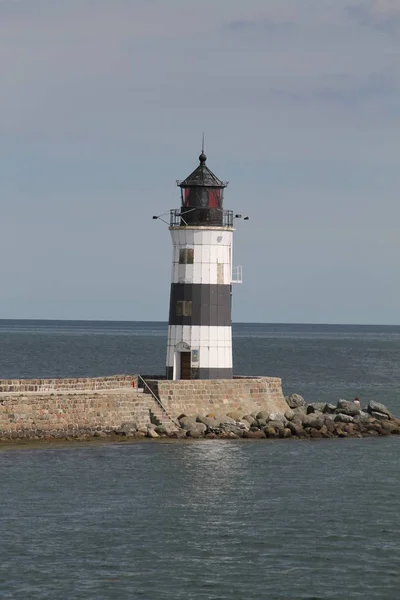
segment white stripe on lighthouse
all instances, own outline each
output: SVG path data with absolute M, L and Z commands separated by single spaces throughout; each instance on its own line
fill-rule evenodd
M 192 349 L 198 349 L 199 353 L 199 359 L 198 364 L 192 365 L 201 368 L 205 368 L 232 369 L 232 327 L 200 326 L 190 326 L 170 325 L 168 329 L 168 337 L 167 366 L 173 367 L 174 363 L 174 356 L 176 344 L 183 342 L 187 343 Z
M 170 230 L 174 246 L 171 282 L 176 283 L 211 284 L 230 285 L 232 280 L 232 231 L 225 228 L 214 229 L 210 231 L 210 227 L 199 229 L 192 229 L 186 228 Z M 193 249 L 193 264 L 180 264 L 181 250 Z

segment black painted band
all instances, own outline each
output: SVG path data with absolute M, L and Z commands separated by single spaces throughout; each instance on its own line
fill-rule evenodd
M 206 284 L 191 284 L 171 283 L 169 325 L 213 326 L 218 326 L 222 327 L 231 326 L 231 309 L 232 285 Z M 177 314 L 177 302 L 191 302 L 191 316 Z

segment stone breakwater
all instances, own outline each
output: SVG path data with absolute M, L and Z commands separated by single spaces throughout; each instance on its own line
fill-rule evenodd
M 132 374 L 100 378 L 13 380 L 0 380 L 0 441 L 61 439 L 120 438 L 183 438 L 230 439 L 299 438 L 308 439 L 374 436 L 400 433 L 400 421 L 382 404 L 371 402 L 363 410 L 357 402 L 340 400 L 334 405 L 325 403 L 309 404 L 300 395 L 294 394 L 284 399 L 281 379 L 269 377 L 237 378 L 230 380 L 175 381 L 148 379 L 144 389 L 138 389 L 138 377 Z
M 181 415 L 179 419 L 179 428 L 161 424 L 152 424 L 145 429 L 131 430 L 128 435 L 155 438 L 160 437 L 206 439 L 237 439 L 241 438 L 256 439 L 298 438 L 303 439 L 320 439 L 396 435 L 400 434 L 400 420 L 395 417 L 385 405 L 372 401 L 363 410 L 357 402 L 345 400 L 339 400 L 336 405 L 324 403 L 308 404 L 300 395 L 294 394 L 285 399 L 285 413 L 272 413 L 268 411 L 261 411 L 243 415 L 239 412 L 230 412 L 225 415 L 210 413 L 206 416 L 200 415 Z

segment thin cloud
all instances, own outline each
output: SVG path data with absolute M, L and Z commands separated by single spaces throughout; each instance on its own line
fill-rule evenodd
M 338 106 L 350 111 L 365 111 L 371 114 L 385 112 L 386 115 L 400 115 L 400 75 L 393 70 L 383 70 L 379 72 L 374 72 L 364 76 L 352 76 L 348 74 L 341 74 L 323 77 L 315 86 L 304 89 L 288 89 L 270 88 L 268 95 L 271 101 L 287 105 L 313 105 Z
M 230 32 L 240 34 L 269 34 L 267 35 L 276 34 L 289 34 L 293 32 L 296 26 L 295 22 L 289 21 L 275 21 L 268 19 L 255 20 L 243 19 L 230 21 L 225 24 L 225 29 Z
M 355 116 L 374 117 L 384 116 L 387 118 L 400 116 L 400 84 L 398 76 L 391 71 L 383 71 L 370 74 L 364 77 L 349 76 L 325 77 L 314 85 L 302 88 L 281 88 L 271 87 L 266 95 L 265 100 L 274 106 L 292 108 L 318 107 L 327 109 L 335 107 Z
M 357 5 L 352 5 L 345 8 L 350 19 L 362 26 L 369 27 L 397 37 L 400 33 L 400 4 L 398 0 L 366 0 Z

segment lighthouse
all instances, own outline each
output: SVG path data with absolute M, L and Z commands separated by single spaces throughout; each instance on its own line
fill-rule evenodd
M 167 379 L 173 380 L 190 379 L 232 379 L 232 323 L 231 316 L 233 275 L 232 262 L 233 212 L 223 209 L 223 197 L 227 183 L 220 180 L 207 166 L 203 146 L 198 166 L 185 180 L 176 182 L 181 191 L 181 207 L 170 211 L 170 230 L 173 246 L 166 372 Z M 236 273 L 236 281 L 241 283 L 241 272 Z

